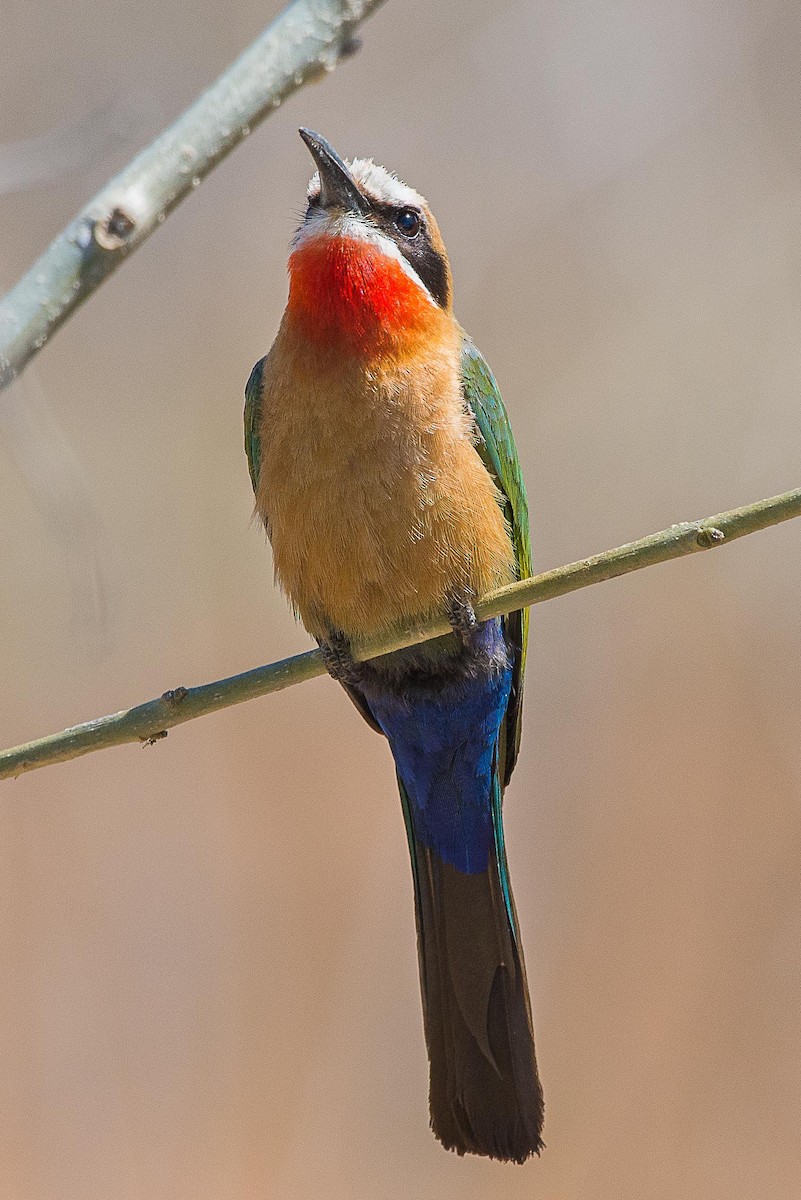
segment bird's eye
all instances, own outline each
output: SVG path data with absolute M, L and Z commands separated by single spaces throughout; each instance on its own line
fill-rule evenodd
M 395 217 L 395 224 L 399 231 L 406 237 L 410 239 L 416 237 L 420 229 L 421 223 L 421 219 L 419 214 L 415 209 L 409 208 L 402 208 L 397 213 Z

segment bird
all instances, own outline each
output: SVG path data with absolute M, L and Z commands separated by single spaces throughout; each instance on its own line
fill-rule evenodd
M 276 582 L 319 647 L 329 673 L 340 682 L 367 722 L 387 739 L 394 761 L 411 858 L 424 1031 L 428 1054 L 430 1127 L 446 1149 L 520 1163 L 542 1150 L 543 1096 L 538 1073 L 524 957 L 508 871 L 501 802 L 519 753 L 528 609 L 479 622 L 473 602 L 488 591 L 532 573 L 527 499 L 516 447 L 500 392 L 488 364 L 454 317 L 450 265 L 439 228 L 424 197 L 371 159 L 344 160 L 324 137 L 304 127 L 299 131 L 316 166 L 288 259 L 289 297 L 272 347 L 253 369 L 246 387 L 245 444 L 256 507 L 271 544 Z M 452 633 L 371 661 L 355 661 L 354 643 L 447 615 Z

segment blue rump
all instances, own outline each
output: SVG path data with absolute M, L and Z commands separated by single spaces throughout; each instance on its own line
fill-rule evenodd
M 433 681 L 430 686 L 365 687 L 364 692 L 372 713 L 388 738 L 400 778 L 408 794 L 415 838 L 461 872 L 475 874 L 486 871 L 493 838 L 492 809 L 492 780 L 499 730 L 508 705 L 512 672 L 498 651 L 503 636 L 499 621 L 489 621 L 480 627 L 471 670 L 461 677 Z

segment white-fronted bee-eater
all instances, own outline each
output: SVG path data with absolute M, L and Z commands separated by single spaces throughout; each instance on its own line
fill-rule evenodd
M 329 671 L 344 686 L 367 721 L 386 737 L 395 763 L 412 863 L 425 1035 L 430 1067 L 430 1108 L 432 1131 L 448 1149 L 519 1162 L 540 1151 L 543 1114 L 523 953 L 510 885 L 502 826 L 502 796 L 518 757 L 528 611 L 478 623 L 472 603 L 484 593 L 531 573 L 527 503 L 515 444 L 497 385 L 485 361 L 453 316 L 450 266 L 438 227 L 424 198 L 371 160 L 344 161 L 323 137 L 300 130 L 318 168 L 308 188 L 308 207 L 289 254 L 289 300 L 272 348 L 253 370 L 246 389 L 246 446 L 257 508 L 271 541 L 277 580 L 322 651 Z M 350 644 L 448 613 L 454 633 L 370 662 L 355 663 Z

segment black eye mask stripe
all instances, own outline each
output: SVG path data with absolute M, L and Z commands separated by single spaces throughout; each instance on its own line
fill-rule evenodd
M 414 238 L 406 237 L 398 228 L 395 222 L 398 209 L 388 205 L 379 205 L 374 203 L 375 221 L 380 231 L 393 240 L 404 257 L 411 265 L 438 305 L 443 308 L 447 307 L 449 300 L 448 272 L 445 260 L 432 244 L 424 216 L 420 214 L 420 224 L 419 231 Z

